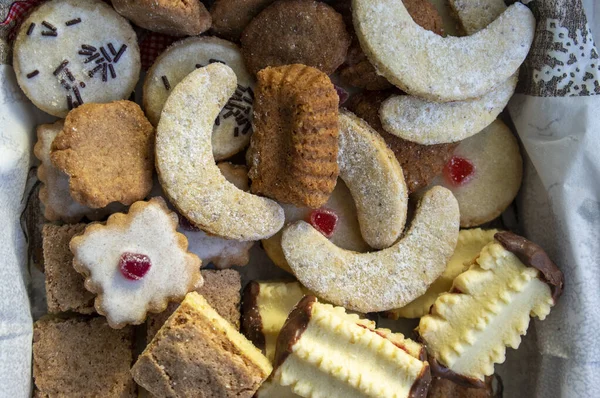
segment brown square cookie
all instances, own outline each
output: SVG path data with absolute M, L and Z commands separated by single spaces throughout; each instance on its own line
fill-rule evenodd
M 241 279 L 240 275 L 237 271 L 230 269 L 225 270 L 202 270 L 201 274 L 204 280 L 204 285 L 195 291 L 204 296 L 207 301 L 216 311 L 220 315 L 229 322 L 238 330 L 240 326 L 240 321 Z M 147 341 L 150 342 L 168 318 L 178 307 L 180 303 L 170 303 L 166 310 L 158 314 L 149 314 L 147 322 Z
M 45 224 L 42 231 L 43 251 L 46 277 L 45 281 L 48 312 L 53 313 L 72 311 L 84 314 L 90 314 L 94 312 L 94 295 L 84 288 L 84 277 L 73 268 L 73 255 L 69 248 L 69 243 L 72 237 L 82 232 L 87 224 L 78 224 L 58 226 L 51 224 Z
M 33 348 L 33 374 L 36 387 L 36 397 L 115 397 L 124 398 L 137 396 L 136 387 L 129 370 L 133 359 L 133 329 L 129 327 L 118 330 L 110 328 L 104 318 L 90 318 L 79 317 L 68 319 L 41 319 L 34 324 Z

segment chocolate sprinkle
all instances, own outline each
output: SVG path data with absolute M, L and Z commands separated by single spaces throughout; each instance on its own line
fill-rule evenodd
M 211 58 L 210 60 L 209 58 L 209 63 L 220 63 L 226 65 L 228 65 L 223 61 L 219 60 Z
M 26 34 L 29 36 L 33 31 L 36 25 L 35 23 L 31 23 L 28 29 Z
M 116 55 L 115 56 L 113 60 L 114 63 L 117 63 L 127 48 L 127 45 L 123 44 Z
M 88 63 L 101 56 L 99 55 L 101 54 L 97 53 L 93 55 L 85 60 L 84 63 Z
M 233 107 L 229 106 L 231 105 L 226 105 L 225 104 L 224 109 L 229 110 L 233 110 Z
M 102 81 L 105 82 L 107 81 L 107 64 L 105 63 L 103 64 L 102 65 L 103 69 L 102 70 Z
M 243 92 L 239 90 L 239 86 L 240 87 L 238 84 L 238 89 L 236 89 L 235 94 L 237 96 L 241 97 L 243 96 Z
M 239 135 L 239 127 L 236 126 L 234 130 L 234 137 L 238 137 Z
M 201 64 L 196 64 L 195 67 L 198 68 L 200 68 L 204 66 Z
M 81 20 L 80 18 L 76 18 L 71 20 L 70 20 L 65 23 L 66 26 L 72 26 L 77 24 L 81 22 Z
M 80 105 L 80 103 L 76 101 L 73 102 L 73 107 L 76 108 Z
M 217 116 L 216 120 L 215 121 L 215 125 L 220 126 L 220 116 Z
M 91 51 L 84 50 L 80 50 L 77 54 L 84 55 L 88 56 L 93 54 L 93 52 Z
M 96 60 L 95 63 L 98 64 L 99 64 L 106 61 L 105 58 L 100 58 Z
M 29 78 L 32 78 L 38 75 L 39 74 L 39 70 L 35 69 L 37 70 L 35 70 L 31 72 L 26 75 L 28 79 Z
M 73 91 L 79 103 L 79 104 L 83 104 L 83 101 L 78 88 L 75 85 L 73 88 Z
M 46 21 L 44 21 L 43 20 L 42 25 L 45 27 L 55 32 L 58 29 L 55 26 L 51 24 Z
M 248 88 L 243 86 L 239 84 L 237 84 L 237 88 L 243 92 L 247 92 Z
M 57 76 L 65 67 L 69 62 L 68 60 L 63 60 L 59 66 L 54 70 L 53 75 Z
M 161 77 L 162 81 L 166 90 L 170 90 L 171 88 L 170 84 L 167 77 L 164 75 L 162 76 Z
M 94 69 L 89 72 L 88 71 L 88 75 L 89 77 L 93 77 L 95 73 L 99 71 L 99 70 L 103 68 L 101 67 L 103 66 L 99 65 L 94 68 Z
M 249 121 L 248 121 L 246 125 L 242 131 L 242 134 L 245 135 L 248 133 L 251 128 L 251 125 Z
M 253 101 L 252 100 L 245 97 L 242 100 L 250 105 L 254 104 L 253 103 Z
M 75 78 L 68 68 L 65 68 L 65 74 L 67 77 L 71 82 L 75 81 Z
M 82 80 L 80 83 L 79 81 L 79 85 L 81 88 L 85 88 L 86 86 L 86 85 Z
M 107 45 L 110 51 L 113 56 L 116 55 L 116 51 L 112 43 L 108 43 Z
M 111 78 L 115 79 L 116 77 L 116 73 L 114 68 L 112 64 L 109 64 L 108 66 L 111 76 Z
M 44 31 L 40 34 L 42 34 L 42 36 L 46 36 L 57 37 L 57 32 L 51 31 Z
M 243 110 L 246 108 L 242 106 L 234 103 L 231 103 L 230 105 L 235 108 L 240 109 L 238 110 Z
M 90 45 L 84 44 L 81 46 L 84 50 L 88 50 L 94 52 L 97 50 L 96 48 Z
M 234 95 L 231 99 L 235 101 L 241 101 L 242 99 L 242 97 L 241 96 Z
M 65 81 L 67 80 L 61 79 L 60 83 L 65 89 L 70 90 L 71 88 L 71 86 Z
M 254 94 L 253 90 L 249 87 L 247 88 L 248 90 L 248 92 L 251 98 L 254 100 Z
M 73 109 L 73 104 L 72 97 L 71 95 L 67 95 L 67 100 L 68 108 L 69 110 Z
M 105 47 L 100 47 L 100 51 L 105 59 L 109 62 L 112 62 L 112 60 L 110 56 L 109 56 L 107 52 L 104 48 Z
M 233 112 L 231 111 L 228 112 L 223 115 L 224 120 L 225 119 L 226 119 L 232 116 L 233 114 Z
M 244 120 L 246 120 L 246 116 L 244 114 L 240 114 L 240 115 L 235 118 L 237 119 L 235 119 L 238 124 L 242 124 L 240 123 Z

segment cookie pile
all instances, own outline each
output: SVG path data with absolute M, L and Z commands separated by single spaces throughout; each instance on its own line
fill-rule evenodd
M 428 0 L 215 0 L 208 9 L 199 1 L 112 1 L 112 7 L 99 0 L 50 0 L 37 7 L 25 20 L 14 43 L 14 65 L 19 85 L 36 106 L 61 120 L 38 126 L 34 154 L 39 160 L 40 200 L 45 220 L 41 229 L 48 315 L 34 323 L 33 370 L 36 395 L 48 397 L 133 397 L 143 390 L 156 397 L 489 397 L 499 391 L 493 364 L 504 362 L 506 347 L 517 348 L 533 316 L 544 320 L 562 293 L 563 275 L 540 246 L 511 232 L 484 225 L 498 218 L 515 198 L 521 184 L 522 160 L 517 139 L 499 116 L 515 89 L 518 69 L 528 53 L 536 24 L 528 8 L 518 2 L 507 8 L 501 0 L 451 3 L 463 36 L 444 36 L 442 17 Z M 148 31 L 179 37 L 140 79 L 141 57 L 136 34 L 145 35 Z M 272 264 L 257 264 L 252 254 L 261 250 L 290 276 L 285 280 L 244 280 L 234 265 L 276 270 Z M 379 317 L 420 319 L 412 339 L 376 324 Z M 133 89 L 140 82 L 142 107 L 129 99 Z

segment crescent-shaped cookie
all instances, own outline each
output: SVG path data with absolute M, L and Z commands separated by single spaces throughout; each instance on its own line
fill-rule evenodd
M 157 130 L 156 147 L 156 164 L 160 181 L 166 194 L 181 213 L 195 225 L 210 233 L 231 239 L 246 240 L 256 240 L 266 238 L 274 234 L 283 226 L 284 216 L 282 208 L 274 201 L 242 191 L 226 180 L 216 165 L 212 152 L 211 136 L 214 120 L 236 89 L 237 81 L 235 73 L 228 66 L 218 63 L 214 63 L 194 71 L 175 87 L 165 104 Z
M 339 144 L 338 163 L 341 177 L 349 189 L 356 204 L 358 220 L 363 238 L 372 248 L 381 249 L 389 247 L 398 239 L 403 231 L 407 214 L 408 194 L 402 170 L 394 154 L 387 146 L 383 138 L 364 121 L 348 111 L 342 110 L 339 115 Z
M 482 97 L 493 88 L 504 82 L 515 72 L 527 56 L 534 36 L 535 20 L 530 10 L 521 3 L 514 3 L 498 18 L 486 28 L 473 35 L 464 37 L 442 37 L 426 30 L 414 23 L 401 0 L 353 0 L 353 18 L 356 32 L 363 49 L 380 74 L 407 93 L 435 101 L 445 102 Z
M 296 276 L 301 283 L 320 297 L 335 304 L 364 313 L 389 310 L 403 306 L 424 293 L 431 283 L 441 275 L 457 243 L 459 228 L 459 212 L 456 200 L 448 189 L 440 187 L 434 187 L 425 194 L 420 203 L 411 226 L 402 239 L 391 247 L 377 252 L 365 253 L 358 253 L 341 249 L 333 244 L 328 239 L 307 223 L 300 221 L 286 228 L 283 233 L 282 246 L 287 261 Z

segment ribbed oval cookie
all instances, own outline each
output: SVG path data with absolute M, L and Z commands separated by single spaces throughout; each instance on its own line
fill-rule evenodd
M 140 56 L 136 35 L 127 21 L 113 10 L 110 6 L 99 0 L 56 0 L 44 3 L 34 10 L 24 22 L 18 33 L 14 46 L 13 63 L 19 85 L 34 104 L 44 111 L 58 117 L 65 117 L 69 110 L 85 103 L 105 103 L 129 97 L 138 80 L 140 69 Z
M 392 151 L 387 147 L 385 141 L 366 122 L 347 111 L 341 110 L 339 117 L 339 125 L 340 129 L 338 163 L 340 170 L 340 176 L 349 188 L 356 205 L 358 218 L 362 235 L 365 241 L 373 248 L 382 249 L 391 246 L 399 237 L 403 231 L 406 220 L 408 199 L 407 189 L 402 170 Z
M 232 156 L 246 147 L 249 143 L 252 131 L 251 127 L 255 80 L 246 70 L 240 51 L 235 44 L 215 37 L 190 37 L 174 44 L 159 56 L 147 74 L 144 82 L 143 93 L 144 110 L 154 126 L 158 125 L 163 107 L 173 88 L 190 73 L 196 69 L 215 62 L 225 63 L 235 72 L 239 85 L 216 119 L 213 128 L 212 138 L 213 154 L 216 160 L 221 160 Z
M 518 76 L 514 75 L 480 98 L 469 100 L 444 103 L 432 102 L 413 96 L 403 95 L 393 96 L 384 101 L 380 109 L 380 116 L 383 127 L 387 132 L 412 142 L 427 145 L 457 142 L 474 135 L 492 123 L 504 108 L 514 93 Z
M 159 178 L 166 194 L 181 213 L 195 225 L 210 233 L 232 239 L 245 240 L 257 240 L 271 236 L 283 226 L 284 218 L 283 210 L 277 203 L 242 191 L 226 180 L 216 165 L 212 152 L 211 137 L 212 127 L 215 119 L 237 87 L 236 76 L 232 69 L 222 63 L 214 63 L 193 72 L 174 88 L 166 103 L 157 129 L 156 148 L 156 159 Z
M 411 18 L 401 0 L 353 0 L 353 18 L 356 32 L 363 49 L 380 74 L 407 93 L 435 101 L 443 102 L 478 98 L 509 78 L 514 73 L 524 60 L 532 43 L 535 29 L 535 20 L 530 10 L 521 3 L 516 3 L 511 6 L 495 21 L 485 29 L 471 36 L 463 37 L 440 37 L 418 26 Z
M 440 276 L 455 247 L 458 238 L 459 222 L 458 204 L 449 190 L 441 187 L 434 187 L 424 195 L 417 210 L 411 226 L 402 238 L 392 247 L 376 252 L 361 254 L 340 249 L 307 223 L 300 221 L 286 228 L 283 233 L 282 245 L 285 256 L 292 270 L 301 283 L 321 297 L 335 304 L 357 311 L 366 313 L 387 310 L 405 305 L 424 293 L 431 283 Z

